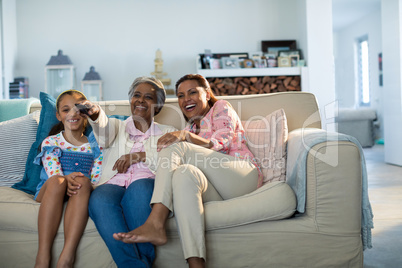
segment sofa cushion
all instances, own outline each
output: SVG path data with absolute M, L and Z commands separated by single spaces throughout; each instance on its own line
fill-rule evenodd
M 266 183 L 276 181 L 285 181 L 286 163 L 286 145 L 288 134 L 287 119 L 283 109 L 280 109 L 273 112 L 265 117 L 253 118 L 243 123 L 245 130 L 246 137 L 250 151 L 252 152 L 259 163 L 263 174 L 263 179 L 260 179 L 257 186 L 260 187 Z
M 296 198 L 294 193 L 290 186 L 284 182 L 275 181 L 264 185 L 251 193 L 235 198 L 222 201 L 212 201 L 204 204 L 205 211 L 206 231 L 237 226 L 267 220 L 277 220 L 287 218 L 294 214 L 296 207 Z
M 21 117 L 6 121 L 0 123 L 0 135 L 1 139 L 0 148 L 0 186 L 7 186 L 9 187 L 18 182 L 21 181 L 24 175 L 23 163 L 26 162 L 29 150 L 32 144 L 35 140 L 35 136 L 39 121 L 40 111 L 35 112 Z
M 38 215 L 40 204 L 33 199 L 33 195 L 28 194 L 24 192 L 8 187 L 0 187 L 0 215 L 8 215 L 0 217 L 0 230 L 9 230 L 33 233 L 37 233 L 38 229 L 37 228 Z M 85 232 L 91 231 L 96 232 L 96 228 L 92 220 L 89 219 L 86 227 Z M 60 224 L 58 231 L 60 233 L 64 232 L 63 225 L 64 224 Z

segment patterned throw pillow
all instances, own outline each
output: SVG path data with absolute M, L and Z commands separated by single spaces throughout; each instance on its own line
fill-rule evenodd
M 18 182 L 21 181 L 24 175 L 24 169 L 22 168 L 27 159 L 30 148 L 35 139 L 35 137 L 39 121 L 40 112 L 36 110 L 36 112 L 17 118 L 0 123 L 0 135 L 1 139 L 0 146 L 0 186 L 5 186 L 9 187 Z
M 29 151 L 25 167 L 25 171 L 23 179 L 18 183 L 15 184 L 11 187 L 16 189 L 21 190 L 29 194 L 35 194 L 37 185 L 40 181 L 40 174 L 42 167 L 33 163 L 34 159 L 39 152 L 41 143 L 48 135 L 50 130 L 58 121 L 56 117 L 56 100 L 50 95 L 44 92 L 40 92 L 40 100 L 41 104 L 40 119 L 38 127 L 36 134 L 36 138 L 31 147 Z
M 285 175 L 286 169 L 286 144 L 288 136 L 288 131 L 286 115 L 283 109 L 278 109 L 265 117 L 255 118 L 255 117 L 242 123 L 244 127 L 249 149 L 252 152 L 259 163 L 263 174 L 263 180 L 258 181 L 258 188 L 269 182 L 276 181 L 285 181 L 286 177 Z

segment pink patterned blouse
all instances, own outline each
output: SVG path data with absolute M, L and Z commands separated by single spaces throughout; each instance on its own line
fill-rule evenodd
M 118 173 L 109 180 L 106 184 L 112 184 L 128 188 L 129 185 L 136 180 L 146 178 L 155 179 L 155 174 L 150 171 L 147 164 L 143 162 L 139 162 L 131 165 L 125 173 Z M 131 117 L 130 117 L 126 126 L 126 131 L 129 135 L 129 138 L 135 142 L 134 145 L 130 151 L 130 153 L 141 152 L 145 152 L 144 146 L 142 142 L 148 139 L 152 136 L 162 135 L 162 132 L 154 122 L 152 121 L 150 128 L 144 133 L 136 128 L 134 122 Z
M 238 115 L 229 102 L 222 100 L 218 100 L 200 122 L 200 129 L 199 136 L 209 140 L 213 143 L 213 147 L 210 149 L 233 156 L 237 158 L 247 160 L 254 164 L 258 168 L 260 177 L 262 174 L 255 158 L 247 146 L 247 143 L 245 137 L 245 132 Z M 185 130 L 196 133 L 195 124 L 190 124 L 186 126 Z

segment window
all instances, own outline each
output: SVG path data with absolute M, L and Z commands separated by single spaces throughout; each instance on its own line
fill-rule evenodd
M 357 51 L 358 55 L 357 60 L 358 58 L 358 88 L 359 106 L 370 106 L 370 90 L 369 67 L 369 53 L 368 38 L 366 37 L 358 40 L 358 47 Z

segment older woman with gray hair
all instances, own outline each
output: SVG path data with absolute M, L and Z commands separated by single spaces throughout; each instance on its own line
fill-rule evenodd
M 88 121 L 92 127 L 96 139 L 100 147 L 105 148 L 101 177 L 98 185 L 92 193 L 89 202 L 89 214 L 110 251 L 113 258 L 118 267 L 151 267 L 155 256 L 154 247 L 151 243 L 137 244 L 126 244 L 113 238 L 114 233 L 127 232 L 136 228 L 143 224 L 151 212 L 150 202 L 153 192 L 157 158 L 157 140 L 166 133 L 175 131 L 175 128 L 154 122 L 154 116 L 160 112 L 165 102 L 166 94 L 162 83 L 157 79 L 150 77 L 138 77 L 132 84 L 128 92 L 132 115 L 124 121 L 113 118 L 108 118 L 105 113 L 99 106 L 87 101 L 83 102 L 88 108 Z

